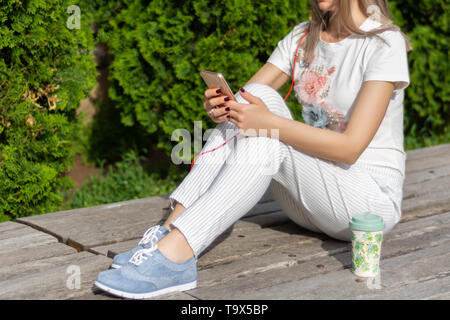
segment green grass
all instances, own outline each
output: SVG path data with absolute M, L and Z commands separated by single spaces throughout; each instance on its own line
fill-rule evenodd
M 136 151 L 130 151 L 125 153 L 121 161 L 109 166 L 105 169 L 103 165 L 98 169 L 99 177 L 90 175 L 79 189 L 70 192 L 62 193 L 64 200 L 64 204 L 59 210 L 66 210 L 87 207 L 116 202 L 167 194 L 174 190 L 181 180 L 181 176 L 177 170 L 169 168 L 168 172 L 164 173 L 147 173 L 144 167 L 141 163 L 144 159 L 138 157 Z

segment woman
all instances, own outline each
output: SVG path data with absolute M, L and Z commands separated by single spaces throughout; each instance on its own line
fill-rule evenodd
M 387 2 L 382 0 L 312 0 L 311 21 L 300 23 L 279 43 L 267 62 L 248 82 L 236 96 L 237 101 L 230 100 L 215 89 L 206 90 L 204 107 L 217 126 L 202 151 L 210 150 L 220 145 L 230 137 L 229 132 L 239 132 L 236 140 L 210 153 L 202 155 L 182 182 L 170 196 L 172 212 L 164 224 L 150 228 L 137 247 L 114 258 L 112 269 L 100 273 L 96 282 L 97 287 L 116 295 L 131 298 L 146 298 L 174 291 L 196 288 L 196 263 L 198 255 L 217 237 L 251 209 L 260 199 L 268 188 L 285 213 L 297 224 L 312 231 L 324 233 L 336 239 L 350 241 L 349 221 L 355 213 L 370 211 L 382 216 L 386 224 L 386 234 L 400 221 L 405 159 L 403 144 L 403 90 L 409 83 L 407 59 L 408 42 L 399 29 L 390 22 Z M 295 67 L 295 94 L 303 108 L 304 123 L 293 120 L 289 109 L 277 91 L 292 75 L 297 46 L 303 37 Z

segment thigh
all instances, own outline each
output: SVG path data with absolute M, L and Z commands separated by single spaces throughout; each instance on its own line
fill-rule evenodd
M 312 225 L 324 233 L 338 240 L 349 241 L 351 236 L 349 225 L 352 216 L 360 212 L 371 212 L 382 216 L 386 223 L 386 231 L 390 231 L 398 221 L 398 217 L 393 201 L 384 193 L 376 182 L 364 167 L 357 164 L 350 166 L 329 161 L 308 155 L 290 146 L 286 146 L 287 154 L 278 172 L 273 178 L 284 187 L 289 196 L 296 202 L 296 206 L 286 206 L 286 214 L 294 221 L 305 227 Z

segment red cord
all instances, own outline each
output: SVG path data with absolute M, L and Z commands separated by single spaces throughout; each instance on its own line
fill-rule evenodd
M 238 131 L 238 133 L 229 139 L 219 146 L 215 148 L 205 152 L 199 154 L 195 157 L 194 158 L 192 162 L 190 170 L 191 168 L 192 170 L 192 168 L 194 164 L 195 159 L 199 156 L 206 153 L 217 150 L 219 148 L 224 145 L 229 141 L 235 137 L 240 133 Z
M 294 84 L 294 81 L 295 67 L 298 56 L 298 52 L 300 45 L 305 37 L 309 30 L 309 28 L 311 24 L 308 24 L 308 26 L 305 32 L 300 40 L 296 50 L 296 52 L 294 60 L 292 75 L 292 81 L 291 86 L 285 98 L 284 99 L 285 102 L 286 100 L 290 94 Z
M 284 99 L 285 102 L 292 90 L 294 83 L 294 81 L 295 67 L 298 56 L 298 51 L 301 43 L 308 32 L 311 24 L 310 22 L 305 32 L 300 40 L 296 50 L 296 52 L 294 60 L 292 75 L 292 81 L 291 86 L 285 98 Z M 190 170 L 191 170 L 197 157 L 203 154 L 205 154 L 209 152 L 214 151 L 221 147 L 227 143 L 239 134 L 239 131 L 238 133 L 223 143 L 219 146 L 215 148 L 205 152 L 203 152 L 194 157 L 193 161 L 192 161 Z

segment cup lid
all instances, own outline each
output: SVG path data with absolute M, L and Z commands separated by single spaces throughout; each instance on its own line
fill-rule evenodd
M 378 215 L 368 212 L 363 212 L 357 214 L 353 216 L 349 224 L 353 230 L 368 231 L 382 231 L 385 227 L 385 223 L 382 217 Z

